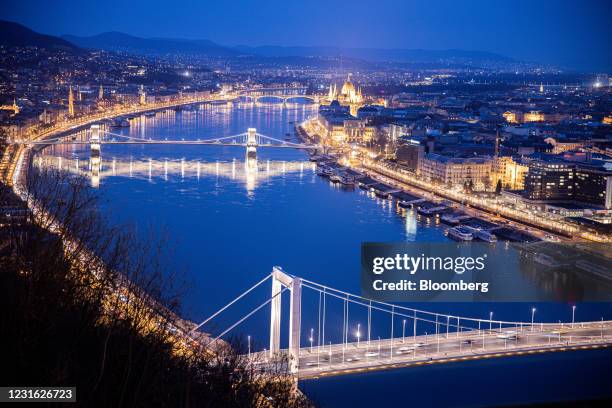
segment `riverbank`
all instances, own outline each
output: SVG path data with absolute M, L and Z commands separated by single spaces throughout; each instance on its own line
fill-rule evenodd
M 369 175 L 382 182 L 393 185 L 404 190 L 420 196 L 426 199 L 446 199 L 460 205 L 463 212 L 474 217 L 481 218 L 493 223 L 503 222 L 505 224 L 529 233 L 534 235 L 542 239 L 550 232 L 561 235 L 568 238 L 571 236 L 568 232 L 561 230 L 547 228 L 543 228 L 533 223 L 524 222 L 514 218 L 501 216 L 496 212 L 488 211 L 484 208 L 471 204 L 465 205 L 465 201 L 458 201 L 456 197 L 441 193 L 436 193 L 423 189 L 418 185 L 412 184 L 394 174 L 390 171 L 386 171 L 380 167 L 369 164 L 363 164 L 362 168 L 368 171 Z
M 26 188 L 28 173 L 31 163 L 32 149 L 22 144 L 14 144 L 7 147 L 3 153 L 2 164 L 3 176 L 0 182 L 12 188 L 16 196 L 22 200 L 33 215 L 33 219 L 49 218 L 48 214 L 33 201 Z M 181 106 L 199 103 L 212 102 L 219 98 L 206 98 L 199 100 L 190 99 L 161 105 L 134 107 L 129 109 L 85 117 L 60 127 L 45 130 L 33 137 L 31 141 L 39 141 L 60 136 L 77 131 L 102 120 L 114 118 L 130 114 L 138 114 Z M 174 337 L 178 334 L 184 338 L 180 340 L 181 345 L 191 348 L 210 347 L 210 339 L 203 333 L 191 331 L 197 324 L 174 315 L 168 332 L 169 336 Z M 124 284 L 120 288 L 110 291 L 109 295 L 115 298 L 123 298 L 126 292 L 139 291 L 135 288 L 126 289 L 131 285 Z M 139 298 L 144 299 L 145 303 L 150 303 L 149 310 L 154 311 L 164 307 L 144 294 L 138 294 Z M 62 228 L 55 222 L 47 227 L 50 233 L 55 233 Z M 66 251 L 80 245 L 74 242 L 63 242 Z M 89 262 L 79 258 L 77 268 L 81 268 Z M 89 259 L 96 259 L 95 255 L 90 254 Z M 170 311 L 165 311 L 166 315 L 171 315 Z
M 101 345 L 92 339 L 93 347 L 81 348 L 81 342 L 66 339 L 56 334 L 55 339 L 68 348 L 66 352 L 87 353 L 92 362 L 86 369 L 84 363 L 73 371 L 71 364 L 68 379 L 79 388 L 82 402 L 89 400 L 98 393 L 114 396 L 106 382 L 113 379 L 122 380 L 122 372 L 134 370 L 133 378 L 146 389 L 150 388 L 174 398 L 174 402 L 188 400 L 190 405 L 223 405 L 222 401 L 241 401 L 240 406 L 261 406 L 263 398 L 271 398 L 283 406 L 312 406 L 300 393 L 295 393 L 295 381 L 282 371 L 270 373 L 263 376 L 253 371 L 250 363 L 242 354 L 242 345 L 237 343 L 231 350 L 225 346 L 216 356 L 200 352 L 210 345 L 210 338 L 203 334 L 191 332 L 195 325 L 166 310 L 162 314 L 168 323 L 160 324 L 162 316 L 158 319 L 150 313 L 163 306 L 147 296 L 143 288 L 132 285 L 127 289 L 121 279 L 117 284 L 103 290 L 101 306 L 120 305 L 122 310 L 116 314 L 106 309 L 105 313 L 131 319 L 134 304 L 142 310 L 137 316 L 145 314 L 153 317 L 133 325 L 134 329 L 129 335 L 147 337 L 163 331 L 162 341 L 170 340 L 162 356 L 139 347 L 127 348 L 128 344 L 133 345 L 135 341 L 115 341 L 115 332 L 98 330 L 102 340 Z M 33 151 L 20 145 L 20 152 L 12 157 L 14 171 L 10 179 L 13 191 L 25 200 L 35 217 L 45 217 L 45 213 L 29 198 L 30 192 L 26 191 L 26 181 Z M 129 354 L 134 350 L 140 356 L 162 359 L 168 357 L 180 367 L 162 367 L 158 370 L 167 376 L 161 384 L 147 382 L 147 369 L 157 370 L 155 365 L 131 364 Z M 100 369 L 92 363 L 106 360 L 101 350 L 106 350 L 113 355 L 113 369 L 108 363 L 100 383 L 91 387 L 90 377 L 96 375 Z M 70 254 L 79 243 L 61 237 L 56 239 L 63 255 Z M 175 385 L 168 377 L 182 377 L 184 385 L 192 391 L 190 396 L 182 398 L 180 387 Z M 79 128 L 72 126 L 41 134 L 38 138 L 47 138 L 74 131 Z M 95 264 L 78 257 L 72 270 L 95 269 Z M 36 227 L 53 237 L 59 228 L 59 224 L 52 223 L 45 228 Z M 130 387 L 121 383 L 113 389 L 126 389 L 127 399 L 133 390 L 139 391 L 138 386 Z M 98 118 L 78 126 L 84 127 L 96 122 Z M 115 400 L 107 402 L 109 406 L 118 406 Z M 53 378 L 42 383 L 57 383 Z M 237 377 L 241 379 L 239 384 L 233 383 Z M 217 358 L 224 362 L 223 366 L 217 363 Z M 38 382 L 24 379 L 23 383 Z M 96 283 L 93 287 L 102 288 L 101 284 Z M 95 258 L 92 252 L 86 258 Z M 105 349 L 107 342 L 113 346 Z M 39 373 L 38 378 L 47 378 Z M 50 333 L 48 329 L 39 333 Z M 51 308 L 40 307 L 43 311 Z M 139 401 L 147 401 L 142 396 Z M 228 344 L 222 340 L 217 343 Z M 147 395 L 156 395 L 152 391 Z M 42 352 L 48 349 L 41 347 Z
M 27 142 L 32 141 L 40 141 L 61 136 L 65 134 L 78 131 L 86 127 L 101 121 L 114 119 L 122 116 L 142 114 L 167 109 L 194 104 L 205 103 L 209 103 L 234 99 L 237 95 L 211 95 L 204 98 L 194 98 L 180 99 L 164 103 L 130 106 L 123 109 L 114 109 L 110 111 L 100 112 L 95 114 L 77 118 L 58 125 L 43 129 L 35 133 L 28 139 L 16 142 L 8 146 L 3 155 L 0 168 L 0 181 L 7 185 L 12 185 L 13 179 L 14 168 L 24 150 L 27 150 Z
M 524 214 L 517 210 L 505 207 L 501 204 L 490 204 L 484 199 L 457 193 L 448 189 L 438 188 L 433 184 L 418 180 L 414 176 L 394 170 L 385 162 L 366 159 L 351 167 L 356 170 L 365 171 L 377 181 L 392 185 L 403 190 L 420 196 L 427 199 L 440 199 L 449 200 L 462 207 L 463 211 L 475 217 L 482 218 L 495 223 L 501 222 L 533 235 L 543 240 L 552 233 L 556 235 L 563 240 L 574 241 L 577 234 L 583 239 L 596 242 L 604 242 L 601 237 L 592 235 L 587 232 L 581 232 L 578 227 L 559 220 L 544 220 L 536 214 Z M 304 140 L 319 140 L 318 135 L 310 135 L 304 126 L 300 126 L 298 133 Z

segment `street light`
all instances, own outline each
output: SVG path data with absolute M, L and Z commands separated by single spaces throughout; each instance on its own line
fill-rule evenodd
M 491 332 L 492 328 L 492 319 L 493 313 L 492 310 L 489 314 L 489 321 L 490 325 L 489 329 Z
M 356 331 L 357 343 L 357 348 L 359 348 L 360 338 L 361 335 L 360 330 L 360 325 L 358 322 L 357 333 Z
M 536 310 L 536 309 L 534 306 L 532 309 L 531 326 L 531 331 L 533 331 L 534 319 L 535 314 Z
M 572 328 L 574 327 L 575 317 L 575 313 L 576 305 L 573 305 L 572 308 Z
M 250 335 L 246 338 L 248 338 L 248 356 L 250 359 L 251 351 L 251 337 Z
M 311 328 L 309 340 L 310 342 L 310 351 L 312 354 L 313 350 L 313 342 L 314 338 L 313 337 L 313 333 L 314 329 L 312 328 Z
M 402 338 L 402 343 L 406 342 L 405 341 L 405 333 L 406 319 L 403 320 Z

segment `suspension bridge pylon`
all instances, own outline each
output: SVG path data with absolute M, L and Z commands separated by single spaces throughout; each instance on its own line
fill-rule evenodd
M 95 124 L 90 127 L 90 136 L 89 140 L 90 144 L 91 170 L 91 184 L 93 188 L 98 188 L 100 180 L 101 160 L 101 146 L 100 129 L 99 125 Z
M 256 139 L 257 132 L 256 128 L 248 128 L 247 132 L 246 147 L 246 156 L 247 162 L 251 161 L 256 160 L 257 156 L 257 137 Z
M 299 362 L 300 341 L 301 311 L 302 279 L 297 277 L 293 277 L 287 274 L 280 267 L 274 266 L 272 273 L 272 297 L 271 310 L 270 333 L 270 356 L 274 358 L 280 351 L 280 337 L 281 307 L 282 303 L 280 294 L 284 286 L 290 290 L 289 336 L 289 368 L 291 373 L 297 373 Z
M 89 138 L 90 146 L 92 157 L 96 155 L 99 156 L 100 152 L 100 128 L 98 124 L 91 125 Z

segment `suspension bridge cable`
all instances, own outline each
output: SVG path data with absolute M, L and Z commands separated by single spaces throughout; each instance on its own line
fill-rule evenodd
M 343 341 L 346 349 L 348 334 L 348 325 L 349 321 L 348 304 L 349 306 L 348 299 L 348 295 L 345 301 L 345 314 L 346 314 L 344 327 L 343 328 Z
M 320 358 L 321 336 L 321 316 L 322 296 L 322 292 L 319 291 L 318 315 L 318 319 L 317 338 L 317 349 L 318 347 L 319 351 L 317 354 L 317 366 L 319 366 L 320 362 Z
M 232 305 L 245 296 L 264 282 L 270 278 L 273 274 L 268 274 L 268 275 L 243 293 L 219 310 L 199 324 L 188 333 L 194 332 L 214 318 Z
M 395 306 L 392 306 L 391 319 L 391 346 L 390 350 L 391 360 L 393 357 L 393 348 L 394 330 L 394 326 L 395 310 Z
M 302 281 L 319 288 L 310 287 L 311 289 L 320 290 L 325 287 L 330 295 L 330 291 L 339 293 L 342 295 L 349 295 L 354 298 L 361 299 L 367 301 L 371 301 L 371 299 L 327 286 L 305 279 Z M 517 325 L 521 323 L 520 321 L 489 320 L 477 318 L 461 317 L 461 319 L 476 322 L 490 322 L 501 323 L 505 325 Z M 395 305 L 397 308 L 408 311 L 420 313 L 432 316 L 441 315 L 447 315 L 418 309 Z M 395 306 L 389 303 L 374 300 L 375 303 L 389 307 Z M 530 325 L 528 322 L 522 322 L 523 324 Z M 458 316 L 448 315 L 451 317 L 456 317 Z M 548 324 L 555 324 L 553 323 L 545 323 Z
M 325 344 L 325 329 L 326 309 L 326 292 L 324 288 L 323 293 L 323 318 L 322 337 L 322 342 L 324 346 Z
M 372 304 L 371 299 L 368 306 L 368 348 L 370 344 L 371 332 L 371 316 Z
M 418 317 L 415 319 L 428 323 L 435 325 L 437 321 L 432 320 L 422 317 Z M 370 306 L 372 309 L 388 313 L 391 313 L 391 310 L 376 306 Z M 349 299 L 348 301 L 361 306 L 368 307 L 368 303 L 363 303 L 353 299 Z M 340 299 L 344 301 L 347 297 L 342 296 L 332 293 L 327 292 L 327 294 L 336 298 Z M 396 315 L 408 318 L 413 320 L 413 316 L 406 314 L 394 312 Z M 317 288 L 303 283 L 303 286 L 316 291 L 321 291 Z M 382 302 L 376 302 L 378 303 L 392 307 L 395 306 L 390 304 L 386 304 Z M 475 330 L 474 328 L 467 326 L 462 327 L 469 330 Z M 429 313 L 436 316 L 440 316 L 441 314 Z M 415 309 L 410 309 L 411 311 L 415 311 Z M 450 326 L 455 327 L 455 324 Z
M 318 314 L 318 319 L 317 338 L 317 346 L 320 346 L 321 342 L 321 306 L 322 292 L 319 292 Z
M 302 148 L 311 148 L 315 146 L 309 145 L 296 143 L 288 141 L 285 141 L 268 136 L 261 134 L 257 134 L 259 137 L 265 140 L 270 140 L 289 146 L 297 147 Z
M 102 133 L 107 135 L 111 135 L 117 137 L 118 137 L 135 140 L 149 141 L 152 139 L 147 139 L 139 137 L 132 136 L 121 134 L 114 133 L 109 131 L 103 131 Z
M 284 287 L 281 291 L 277 292 L 274 296 L 272 296 L 263 303 L 246 315 L 239 320 L 215 338 L 212 342 L 216 342 L 220 338 L 247 319 L 262 308 L 268 304 L 278 296 L 282 294 L 286 290 L 290 288 Z

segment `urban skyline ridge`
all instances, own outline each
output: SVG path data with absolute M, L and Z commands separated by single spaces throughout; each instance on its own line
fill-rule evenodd
M 0 18 L 20 22 L 37 31 L 54 35 L 89 36 L 111 31 L 121 32 L 144 38 L 206 39 L 230 48 L 242 44 L 249 46 L 313 47 L 328 46 L 342 48 L 378 49 L 482 50 L 510 57 L 519 61 L 530 61 L 581 70 L 609 71 L 612 64 L 606 41 L 612 35 L 607 17 L 610 13 L 610 2 L 595 0 L 582 2 L 560 1 L 553 7 L 546 1 L 517 1 L 507 4 L 477 0 L 468 2 L 440 1 L 435 8 L 423 1 L 380 1 L 375 6 L 362 0 L 329 2 L 317 1 L 284 3 L 274 0 L 263 4 L 246 0 L 238 0 L 231 9 L 223 5 L 186 1 L 175 4 L 170 8 L 156 2 L 133 1 L 128 4 L 116 1 L 79 3 L 72 0 L 60 0 L 42 14 L 37 1 L 26 0 L 6 6 L 0 13 Z
M 59 41 L 65 41 L 78 48 L 88 50 L 125 51 L 132 54 L 167 55 L 187 55 L 207 57 L 242 58 L 246 56 L 252 58 L 278 59 L 295 58 L 312 58 L 324 60 L 336 60 L 340 69 L 350 69 L 352 65 L 389 62 L 401 64 L 456 64 L 480 66 L 484 64 L 502 64 L 506 63 L 530 66 L 555 67 L 567 72 L 602 73 L 602 69 L 579 69 L 516 59 L 499 53 L 475 49 L 467 49 L 381 48 L 340 47 L 331 45 L 311 46 L 303 46 L 259 45 L 255 46 L 239 45 L 222 45 L 207 39 L 196 39 L 161 37 L 140 37 L 117 31 L 109 31 L 89 36 L 80 36 L 65 34 L 57 36 L 39 32 L 17 22 L 4 20 L 0 20 L 0 30 L 3 34 L 3 42 L 12 42 L 14 37 L 23 37 L 23 33 L 27 32 L 34 36 L 46 37 Z

